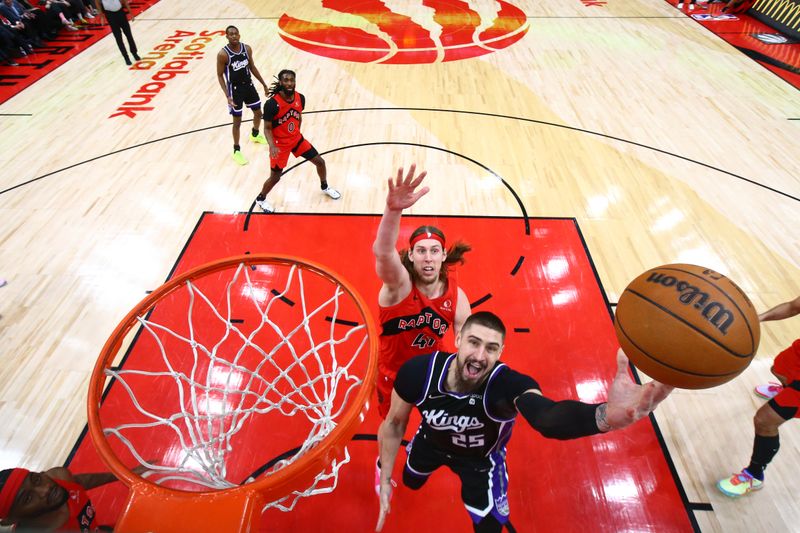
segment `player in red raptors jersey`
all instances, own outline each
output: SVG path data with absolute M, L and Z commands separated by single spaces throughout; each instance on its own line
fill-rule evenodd
M 377 391 L 379 415 L 383 418 L 388 414 L 395 377 L 401 366 L 412 357 L 438 350 L 446 350 L 443 339 L 450 327 L 457 333 L 470 313 L 470 305 L 466 295 L 457 285 L 455 274 L 448 272 L 448 264 L 463 263 L 463 255 L 471 249 L 468 245 L 458 242 L 448 250 L 444 234 L 437 227 L 421 226 L 411 234 L 409 248 L 398 253 L 396 248 L 402 211 L 412 206 L 429 191 L 428 187 L 416 190 L 426 175 L 425 171 L 415 177 L 416 168 L 413 164 L 404 178 L 402 168 L 398 169 L 396 180 L 389 179 L 386 205 L 373 246 L 373 252 L 376 258 L 376 271 L 383 284 L 378 295 L 381 328 Z M 376 493 L 380 492 L 380 461 L 376 461 L 375 484 Z
M 402 210 L 415 204 L 429 189 L 425 187 L 416 191 L 427 172 L 422 172 L 415 178 L 415 165 L 412 165 L 404 179 L 402 167 L 398 171 L 396 180 L 388 179 L 389 188 L 386 205 L 373 247 L 376 260 L 376 271 L 383 284 L 379 293 L 380 320 L 382 329 L 380 344 L 378 390 L 378 409 L 383 418 L 388 412 L 392 389 L 397 370 L 409 359 L 415 356 L 449 348 L 444 345 L 444 335 L 452 327 L 456 334 L 470 313 L 469 302 L 464 292 L 459 288 L 454 274 L 448 271 L 448 264 L 463 263 L 463 256 L 471 247 L 459 242 L 447 250 L 444 233 L 432 226 L 421 226 L 411 234 L 408 251 L 397 252 L 396 247 Z
M 268 99 L 264 106 L 265 133 L 270 149 L 270 174 L 256 200 L 256 205 L 263 211 L 269 213 L 274 212 L 273 206 L 266 200 L 266 196 L 278 182 L 287 164 L 290 153 L 298 157 L 302 157 L 315 165 L 320 181 L 322 192 L 334 200 L 338 199 L 342 196 L 337 190 L 328 186 L 326 164 L 312 144 L 306 140 L 300 132 L 302 116 L 306 101 L 303 95 L 295 91 L 296 75 L 292 70 L 282 70 L 276 77 L 278 81 L 272 84 L 268 92 Z
M 0 471 L 0 526 L 14 526 L 18 530 L 67 531 L 92 532 L 110 528 L 101 526 L 86 491 L 117 480 L 111 473 L 73 474 L 66 468 L 56 467 L 43 472 L 31 472 L 22 468 L 15 468 Z M 141 466 L 132 471 L 140 473 L 145 472 L 145 467 Z

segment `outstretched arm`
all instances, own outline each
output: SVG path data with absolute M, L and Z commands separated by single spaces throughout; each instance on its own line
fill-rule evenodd
M 50 469 L 46 472 L 50 477 L 75 483 L 81 485 L 84 489 L 89 490 L 107 484 L 114 482 L 119 479 L 109 472 L 73 474 L 66 468 L 62 467 L 56 467 Z M 140 475 L 148 471 L 147 467 L 141 465 L 132 469 L 132 472 Z
M 643 386 L 634 383 L 628 374 L 628 360 L 621 348 L 617 353 L 617 373 L 610 389 L 607 403 L 589 404 L 573 400 L 568 400 L 556 402 L 541 395 L 540 391 L 533 389 L 524 392 L 515 401 L 516 408 L 531 425 L 545 437 L 565 440 L 577 438 L 627 427 L 652 412 L 661 401 L 667 397 L 673 388 L 658 382 L 651 382 Z
M 426 187 L 416 190 L 426 175 L 424 171 L 415 177 L 416 164 L 412 164 L 406 176 L 403 178 L 403 168 L 398 168 L 396 180 L 388 179 L 389 190 L 387 196 L 385 209 L 381 220 L 373 247 L 373 252 L 376 259 L 376 271 L 383 284 L 379 296 L 379 302 L 383 305 L 392 305 L 407 295 L 411 287 L 411 281 L 399 257 L 395 247 L 399 233 L 400 221 L 403 209 L 413 206 L 419 199 L 430 190 Z
M 800 297 L 799 297 L 791 301 L 782 303 L 759 315 L 759 320 L 763 322 L 766 321 L 780 320 L 792 317 L 800 314 Z
M 402 441 L 402 437 L 405 433 L 412 408 L 412 404 L 405 402 L 393 389 L 390 410 L 385 421 L 381 425 L 379 431 L 380 453 L 381 470 L 380 475 L 380 512 L 375 531 L 380 532 L 383 526 L 387 515 L 390 511 L 390 502 L 392 490 L 391 476 L 396 458 Z

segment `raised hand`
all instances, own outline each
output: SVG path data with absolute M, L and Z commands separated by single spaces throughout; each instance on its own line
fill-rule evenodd
M 398 168 L 396 179 L 388 178 L 389 191 L 387 197 L 386 204 L 388 208 L 401 211 L 413 205 L 423 196 L 429 192 L 429 188 L 426 186 L 415 192 L 415 190 L 423 180 L 428 173 L 424 171 L 415 177 L 416 164 L 412 164 L 405 178 L 403 176 L 403 168 Z
M 672 391 L 673 387 L 654 381 L 641 385 L 636 384 L 628 374 L 628 358 L 620 348 L 617 353 L 617 373 L 610 389 L 607 403 L 606 422 L 614 429 L 620 429 L 632 424 L 651 413 Z

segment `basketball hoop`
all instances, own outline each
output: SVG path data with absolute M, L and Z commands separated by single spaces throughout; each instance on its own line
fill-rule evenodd
M 299 498 L 334 490 L 341 466 L 350 460 L 346 446 L 364 415 L 375 381 L 378 348 L 376 328 L 363 300 L 349 284 L 320 265 L 286 255 L 246 255 L 215 261 L 173 278 L 145 298 L 119 324 L 105 344 L 92 374 L 88 400 L 89 431 L 95 446 L 110 470 L 131 489 L 129 499 L 114 531 L 250 531 L 268 506 L 291 511 Z M 146 478 L 136 475 L 126 465 L 135 461 L 151 470 Z M 108 379 L 115 384 L 104 393 Z

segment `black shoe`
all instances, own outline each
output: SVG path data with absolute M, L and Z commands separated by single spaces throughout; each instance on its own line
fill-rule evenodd
M 132 64 L 132 63 L 129 57 L 125 56 L 124 58 L 126 65 L 131 66 Z
M 140 61 L 141 59 L 137 53 L 138 52 L 132 52 L 132 55 L 135 61 Z

